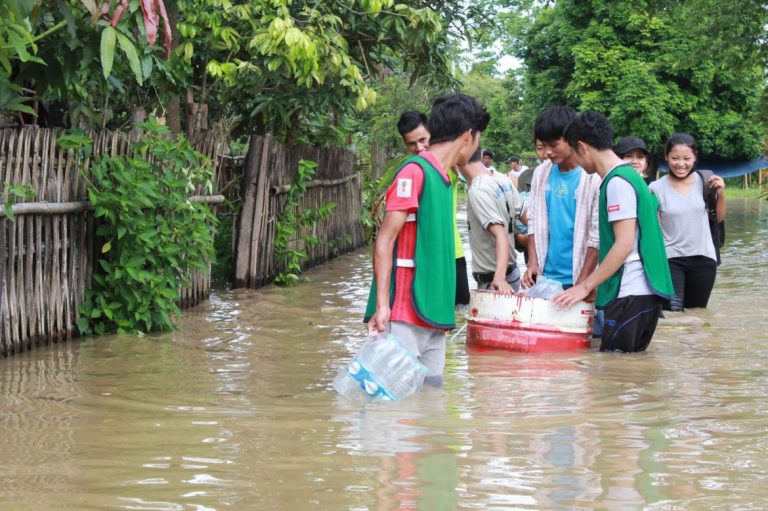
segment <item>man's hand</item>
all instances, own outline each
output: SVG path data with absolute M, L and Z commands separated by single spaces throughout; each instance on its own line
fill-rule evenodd
M 387 326 L 389 322 L 391 310 L 388 305 L 383 307 L 377 307 L 377 308 L 374 314 L 369 320 L 367 324 L 368 328 L 368 335 L 374 335 L 386 332 Z
M 563 292 L 554 297 L 552 300 L 555 305 L 562 308 L 569 308 L 578 302 L 584 300 L 587 296 L 591 294 L 591 290 L 587 288 L 584 284 L 578 284 Z
M 537 263 L 529 260 L 526 272 L 521 280 L 522 286 L 524 289 L 532 287 L 535 283 L 535 278 L 540 275 L 541 271 Z
M 596 298 L 597 289 L 595 287 L 583 300 L 589 302 L 593 302 L 597 299 Z M 573 286 L 577 286 L 580 284 L 585 280 L 586 280 L 586 276 L 580 276 L 576 281 Z
M 504 295 L 510 295 L 514 293 L 514 290 L 506 280 L 506 276 L 502 277 L 494 277 L 494 278 L 491 284 L 491 289 L 500 293 Z

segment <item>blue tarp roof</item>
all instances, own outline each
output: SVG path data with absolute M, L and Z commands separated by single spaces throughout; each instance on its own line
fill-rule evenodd
M 701 169 L 707 169 L 711 170 L 716 174 L 724 178 L 729 177 L 736 177 L 752 173 L 764 168 L 768 168 L 768 159 L 764 156 L 760 156 L 752 160 L 747 161 L 729 160 L 718 158 L 703 158 L 696 163 L 696 168 Z M 665 161 L 659 162 L 659 172 L 667 173 L 668 169 Z

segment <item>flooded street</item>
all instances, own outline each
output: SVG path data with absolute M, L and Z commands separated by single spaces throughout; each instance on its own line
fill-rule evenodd
M 145 337 L 113 336 L 65 344 L 0 361 L 0 475 L 0 510 L 116 509 L 137 510 L 514 510 L 580 509 L 585 510 L 762 510 L 768 504 L 768 349 L 768 306 L 765 300 L 768 275 L 768 202 L 731 200 L 727 220 L 727 241 L 709 309 L 666 315 L 646 353 L 623 355 L 593 351 L 539 355 L 469 351 L 460 336 L 449 342 L 444 389 L 429 388 L 403 403 L 356 405 L 338 398 L 330 387 L 337 370 L 358 350 L 365 331 L 361 321 L 371 275 L 368 250 L 345 256 L 306 274 L 310 281 L 293 287 L 216 292 L 210 301 L 184 315 L 176 332 Z

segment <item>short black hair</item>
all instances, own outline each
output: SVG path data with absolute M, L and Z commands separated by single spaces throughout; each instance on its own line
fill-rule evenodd
M 511 163 L 513 162 L 518 163 L 520 162 L 520 158 L 517 156 L 513 155 L 508 158 L 507 157 L 506 163 Z
M 397 127 L 400 134 L 402 136 L 416 129 L 420 125 L 424 125 L 426 128 L 428 120 L 427 117 L 424 113 L 417 111 L 404 111 L 401 115 L 397 123 Z
M 481 159 L 483 151 L 478 146 L 478 148 L 468 160 L 468 164 L 469 163 L 479 162 Z
M 576 111 L 572 108 L 567 106 L 554 106 L 546 108 L 537 116 L 534 127 L 534 138 L 547 143 L 552 143 L 563 137 L 566 129 L 576 115 Z
M 494 157 L 494 153 L 491 150 L 487 149 L 483 149 L 482 152 L 482 156 L 489 156 L 493 161 Z
M 683 145 L 689 147 L 693 151 L 694 155 L 698 155 L 698 146 L 694 137 L 687 133 L 676 133 L 670 136 L 666 144 L 665 151 L 665 155 L 668 155 L 674 146 L 679 145 Z
M 430 133 L 430 145 L 455 140 L 467 130 L 472 130 L 472 135 L 485 130 L 490 120 L 490 116 L 483 106 L 474 98 L 462 93 L 452 93 L 441 96 L 434 101 L 432 110 L 428 120 L 427 128 Z
M 566 129 L 564 135 L 565 139 L 572 148 L 576 149 L 579 141 L 583 142 L 598 150 L 612 150 L 613 130 L 609 121 L 606 116 L 599 112 L 592 110 L 587 110 L 577 115 Z

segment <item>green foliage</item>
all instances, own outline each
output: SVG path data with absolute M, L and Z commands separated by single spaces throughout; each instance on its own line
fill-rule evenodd
M 533 9 L 533 21 L 518 35 L 517 50 L 526 65 L 526 98 L 531 123 L 539 109 L 552 104 L 568 104 L 581 109 L 591 108 L 607 113 L 618 136 L 633 134 L 644 138 L 654 152 L 659 153 L 667 137 L 677 131 L 691 132 L 700 143 L 703 154 L 735 158 L 750 158 L 759 152 L 765 132 L 765 115 L 761 120 L 761 102 L 765 95 L 765 39 L 768 13 L 763 2 L 755 0 L 744 1 L 694 0 L 679 2 L 669 0 L 593 1 L 559 0 Z
M 143 332 L 172 329 L 172 316 L 179 314 L 179 291 L 192 270 L 207 272 L 208 263 L 214 256 L 213 241 L 216 219 L 208 205 L 190 202 L 189 197 L 199 187 L 209 194 L 212 186 L 212 172 L 209 162 L 182 137 L 175 140 L 169 137 L 167 129 L 153 121 L 141 126 L 146 132 L 127 156 L 104 156 L 94 162 L 87 176 L 88 192 L 95 216 L 101 222 L 95 233 L 103 239 L 92 286 L 80 308 L 79 330 L 84 334 L 114 332 Z M 82 135 L 62 138 L 63 147 L 79 146 L 82 142 Z
M 16 203 L 16 199 L 28 200 L 34 198 L 36 194 L 35 188 L 28 184 L 18 185 L 20 184 L 12 184 L 4 181 L 2 195 L 2 199 L 5 217 L 10 220 L 14 220 L 14 214 L 12 210 L 13 205 Z
M 417 80 L 441 88 L 453 86 L 452 65 L 459 52 L 458 39 L 475 38 L 488 24 L 489 3 L 469 4 L 461 0 L 438 0 L 425 3 L 421 0 L 357 0 L 341 2 L 317 2 L 286 0 L 257 0 L 237 3 L 226 0 L 182 0 L 167 3 L 167 20 L 162 1 L 114 0 L 106 3 L 93 0 L 62 0 L 58 2 L 15 1 L 11 3 L 35 5 L 35 17 L 25 18 L 29 35 L 66 26 L 40 43 L 33 58 L 15 59 L 12 68 L 0 65 L 0 81 L 8 81 L 14 88 L 12 97 L 0 94 L 8 108 L 30 109 L 19 95 L 21 84 L 46 106 L 53 102 L 65 113 L 64 123 L 81 128 L 127 128 L 133 108 L 164 115 L 169 101 L 189 93 L 193 102 L 208 104 L 209 125 L 221 118 L 239 117 L 235 135 L 271 132 L 280 139 L 303 143 L 346 144 L 354 130 L 350 118 L 375 104 L 383 80 L 391 74 L 401 74 L 413 84 Z M 167 54 L 153 42 L 158 27 L 165 30 Z M 0 26 L 0 36 L 10 29 Z M 171 29 L 175 45 L 170 47 Z
M 319 243 L 322 245 L 329 246 L 332 257 L 339 257 L 342 253 L 342 249 L 353 241 L 353 237 L 350 235 L 345 235 L 329 240 L 321 240 Z
M 468 11 L 462 1 L 450 0 L 431 2 L 428 8 L 421 1 L 361 0 L 346 2 L 316 2 L 277 0 L 261 0 L 239 5 L 221 1 L 217 8 L 201 9 L 198 2 L 180 0 L 179 5 L 180 52 L 194 69 L 206 69 L 209 79 L 202 84 L 219 97 L 224 109 L 244 114 L 244 128 L 259 132 L 270 131 L 282 139 L 326 142 L 336 127 L 337 143 L 347 134 L 344 118 L 372 106 L 377 98 L 376 83 L 393 70 L 434 83 L 451 83 L 450 56 L 451 24 L 470 27 Z
M 239 214 L 240 210 L 239 203 L 234 204 L 228 203 L 224 212 L 220 208 L 217 213 L 217 217 L 219 222 L 214 243 L 216 257 L 212 264 L 211 273 L 212 279 L 224 283 L 231 283 L 234 277 L 234 269 L 235 263 L 233 259 L 233 238 L 235 221 Z
M 492 150 L 496 157 L 496 167 L 503 170 L 505 158 L 514 154 L 520 157 L 530 155 L 534 146 L 531 133 L 531 125 L 527 123 L 524 110 L 522 80 L 515 70 L 510 71 L 502 78 L 482 67 L 474 67 L 468 73 L 458 76 L 462 83 L 464 92 L 477 98 L 485 107 L 491 115 L 491 121 L 487 129 L 482 133 L 481 146 Z M 528 160 L 527 164 L 534 163 Z
M 274 281 L 276 285 L 287 286 L 297 282 L 301 271 L 301 264 L 308 256 L 306 251 L 291 247 L 297 240 L 306 247 L 316 246 L 318 242 L 317 237 L 310 235 L 300 235 L 301 230 L 329 217 L 335 207 L 334 203 L 328 202 L 317 208 L 309 208 L 299 211 L 299 201 L 306 191 L 306 185 L 314 175 L 318 163 L 306 160 L 300 160 L 297 170 L 295 180 L 287 194 L 286 202 L 282 211 L 278 216 L 275 232 L 275 259 L 278 266 L 284 265 L 285 269 L 278 273 Z
M 34 110 L 27 103 L 30 98 L 25 97 L 21 82 L 12 79 L 14 74 L 14 68 L 21 63 L 34 63 L 44 66 L 44 61 L 36 55 L 38 50 L 37 42 L 63 27 L 66 22 L 60 22 L 35 36 L 36 28 L 35 19 L 32 15 L 35 8 L 35 2 L 21 0 L 17 1 L 3 0 L 0 4 L 0 17 L 3 21 L 0 25 L 0 111 L 34 114 Z

